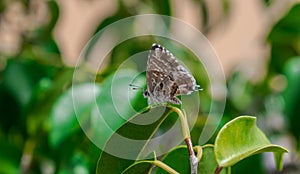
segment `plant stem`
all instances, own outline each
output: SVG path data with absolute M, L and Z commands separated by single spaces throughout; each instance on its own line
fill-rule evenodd
M 36 146 L 36 144 L 34 140 L 30 139 L 26 141 L 25 144 L 23 152 L 21 159 L 21 165 L 20 163 L 21 173 L 28 173 L 30 169 L 30 167 L 32 164 L 34 150 Z
M 195 146 L 194 148 L 196 152 L 197 155 L 196 156 L 199 162 L 202 157 L 202 147 L 198 145 L 199 146 Z
M 156 160 L 151 163 L 163 169 L 169 173 L 174 174 L 180 174 L 172 168 L 167 165 L 164 163 L 160 161 Z
M 184 139 L 189 138 L 190 138 L 190 134 L 189 129 L 186 118 L 182 111 L 179 109 L 175 107 L 170 107 L 172 111 L 173 110 L 175 112 L 176 112 L 180 119 L 182 130 L 183 135 Z
M 193 148 L 192 142 L 190 136 L 189 128 L 187 123 L 187 119 L 185 113 L 184 113 L 179 109 L 175 107 L 171 107 L 172 110 L 177 113 L 180 119 L 182 127 L 182 131 L 187 147 L 189 153 L 190 163 L 191 170 L 191 174 L 197 174 L 198 163 L 199 161 L 197 157 L 195 155 Z
M 219 174 L 223 168 L 223 167 L 218 166 L 215 171 L 214 174 Z
M 195 155 L 192 145 L 192 143 L 190 138 L 186 138 L 185 141 L 187 145 L 188 150 L 190 159 L 191 173 L 192 174 L 197 174 L 198 163 L 199 161 L 197 157 Z

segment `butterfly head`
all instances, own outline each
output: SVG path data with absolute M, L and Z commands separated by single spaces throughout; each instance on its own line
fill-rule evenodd
M 154 43 L 153 42 L 151 49 L 152 50 L 163 50 L 164 49 L 161 45 Z
M 150 96 L 149 92 L 148 92 L 146 89 L 143 93 L 144 98 L 146 98 Z

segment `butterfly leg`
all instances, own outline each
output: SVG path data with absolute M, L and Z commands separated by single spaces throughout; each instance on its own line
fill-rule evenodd
M 170 98 L 169 97 L 169 102 L 173 104 L 181 105 L 182 103 L 178 98 L 174 97 Z

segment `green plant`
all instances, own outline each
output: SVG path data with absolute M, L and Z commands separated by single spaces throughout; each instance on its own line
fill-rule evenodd
M 243 159 L 255 154 L 265 152 L 273 152 L 276 164 L 278 170 L 282 170 L 283 154 L 289 151 L 285 149 L 284 147 L 271 144 L 264 134 L 256 125 L 256 118 L 249 116 L 240 116 L 226 124 L 219 132 L 214 145 L 194 146 L 199 164 L 197 166 L 199 173 L 220 173 L 223 167 L 225 168 L 224 173 L 230 173 L 230 167 Z M 153 165 L 158 167 L 155 173 L 190 173 L 188 146 L 178 146 L 169 152 L 159 161 L 154 154 L 150 160 L 136 160 L 138 161 L 122 159 L 105 152 L 106 149 L 103 150 L 98 162 L 97 173 L 146 173 L 152 170 Z M 166 119 L 171 112 L 176 112 L 180 118 L 182 125 L 182 129 L 185 140 L 190 138 L 188 134 L 188 127 L 186 127 L 186 117 L 179 109 L 168 105 L 167 109 L 161 118 L 156 122 L 151 125 L 141 126 L 132 123 L 136 119 L 140 119 L 141 114 L 136 115 L 129 120 L 118 129 L 115 134 L 120 134 L 124 136 L 137 137 L 140 139 L 151 139 L 154 132 Z M 106 148 L 110 147 L 114 141 L 114 134 L 105 145 Z M 121 145 L 116 148 L 120 148 L 123 151 L 129 150 Z M 150 110 L 160 109 L 160 107 L 152 108 L 144 112 L 150 112 Z M 144 146 L 140 146 L 138 151 L 141 152 L 143 150 Z
M 136 40 L 130 40 L 117 46 L 109 58 L 106 71 L 97 73 L 96 84 L 85 83 L 71 87 L 74 68 L 65 65 L 66 59 L 62 54 L 64 50 L 60 48 L 61 40 L 53 37 L 60 14 L 64 14 L 64 9 L 55 1 L 46 1 L 49 12 L 46 23 L 33 20 L 22 20 L 22 26 L 10 33 L 23 41 L 19 43 L 14 43 L 12 48 L 19 48 L 11 55 L 8 43 L 1 42 L 0 59 L 0 156 L 1 165 L 0 173 L 95 173 L 98 157 L 99 163 L 98 172 L 130 173 L 146 173 L 150 171 L 158 173 L 165 173 L 173 171 L 184 173 L 190 173 L 189 151 L 184 142 L 180 145 L 175 146 L 162 156 L 157 157 L 153 150 L 145 160 L 125 160 L 121 158 L 113 157 L 107 159 L 99 158 L 100 152 L 103 157 L 110 155 L 103 151 L 116 133 L 124 131 L 131 120 L 142 118 L 140 114 L 136 115 L 123 105 L 116 106 L 125 113 L 120 117 L 113 106 L 110 94 L 111 90 L 111 79 L 116 67 L 122 63 L 125 58 L 147 49 L 152 42 L 145 37 L 141 37 Z M 254 82 L 240 72 L 228 74 L 227 84 L 229 92 L 223 117 L 218 133 L 213 136 L 206 145 L 199 146 L 197 140 L 205 122 L 205 118 L 201 114 L 191 132 L 191 137 L 196 158 L 200 160 L 198 166 L 198 173 L 213 173 L 217 167 L 223 173 L 272 173 L 273 169 L 258 155 L 248 157 L 254 154 L 266 151 L 274 152 L 277 164 L 280 168 L 282 161 L 282 155 L 286 150 L 278 146 L 270 144 L 263 134 L 255 125 L 255 117 L 242 116 L 234 119 L 238 114 L 259 115 L 259 121 L 263 120 L 264 132 L 272 141 L 287 144 L 292 142 L 294 146 L 288 146 L 290 153 L 288 157 L 294 157 L 285 164 L 283 173 L 287 172 L 292 169 L 297 174 L 299 163 L 300 133 L 298 124 L 300 120 L 299 113 L 300 93 L 299 89 L 300 79 L 299 37 L 300 29 L 299 21 L 300 7 L 299 3 L 292 6 L 290 10 L 273 26 L 266 38 L 271 50 L 265 78 L 258 82 Z M 143 1 L 136 1 L 135 7 L 120 0 L 117 5 L 119 10 L 99 23 L 95 33 L 114 22 L 129 16 L 139 14 L 141 9 L 153 9 L 153 13 L 163 14 L 172 17 L 174 9 L 170 0 L 156 3 Z M 4 1 L 0 1 L 1 27 L 5 31 L 11 31 L 3 25 L 5 21 L 12 26 L 14 18 L 19 23 L 18 15 L 23 19 L 24 15 L 34 17 L 38 9 L 34 1 Z M 138 129 L 143 133 L 153 133 L 167 129 L 178 116 L 173 108 L 167 107 L 168 112 L 160 117 L 162 123 L 153 127 L 132 125 L 129 132 L 123 135 L 144 139 L 133 133 Z M 189 50 L 176 48 L 174 55 L 178 55 L 193 71 L 193 75 L 205 88 L 207 84 L 206 72 L 192 59 L 193 55 Z M 195 2 L 202 8 L 202 15 L 194 16 L 196 20 L 202 16 L 203 28 L 209 33 L 220 25 L 210 26 L 210 10 L 204 1 Z M 209 93 L 203 92 L 201 96 L 201 104 L 200 108 L 203 113 L 208 110 L 211 99 Z M 146 107 L 146 103 L 141 96 L 134 96 L 132 103 L 136 110 L 141 110 Z M 19 11 L 13 11 L 12 18 L 5 15 L 9 5 L 18 2 Z M 235 133 L 248 132 L 247 137 L 252 137 L 251 142 L 241 141 L 240 137 L 234 138 Z M 224 5 L 226 9 L 222 19 L 226 19 L 232 10 L 231 4 L 226 1 Z M 100 113 L 105 116 L 105 122 L 97 119 L 97 108 L 101 108 Z M 112 91 L 120 95 L 128 91 L 125 87 Z M 86 137 L 93 137 L 103 144 L 97 146 Z M 131 32 L 134 27 L 120 28 L 123 33 Z M 159 109 L 159 107 L 143 111 L 147 113 Z M 74 97 L 80 98 L 76 102 L 76 112 L 74 108 Z M 108 165 L 103 171 L 100 162 Z M 96 102 L 90 92 L 94 91 Z M 237 145 L 242 149 L 237 154 Z M 84 135 L 81 125 L 86 127 Z M 178 137 L 185 138 L 179 132 Z M 235 129 L 228 129 L 228 124 Z M 82 118 L 79 124 L 77 118 Z M 110 125 L 108 130 L 105 123 Z M 255 54 L 253 58 L 260 58 Z M 125 76 L 131 74 L 126 71 Z M 232 158 L 225 158 L 232 154 Z M 277 124 L 269 121 L 274 120 Z M 166 40 L 161 43 L 170 42 Z
M 283 147 L 271 144 L 262 131 L 256 125 L 256 117 L 248 116 L 240 116 L 230 121 L 221 128 L 218 133 L 213 144 L 208 144 L 201 146 L 197 145 L 193 146 L 191 143 L 190 131 L 187 123 L 188 119 L 184 111 L 173 106 L 162 107 L 162 106 L 150 108 L 143 105 L 139 106 L 140 113 L 133 115 L 126 104 L 122 105 L 118 105 L 118 109 L 123 111 L 122 118 L 115 108 L 111 92 L 113 82 L 118 83 L 115 87 L 113 93 L 119 97 L 125 93 L 124 85 L 128 85 L 127 80 L 131 78 L 134 72 L 126 70 L 120 78 L 114 79 L 113 75 L 107 76 L 101 84 L 95 83 L 85 83 L 73 86 L 61 96 L 54 106 L 52 111 L 51 118 L 50 141 L 52 146 L 57 148 L 64 147 L 66 137 L 76 134 L 83 127 L 86 134 L 101 150 L 101 154 L 98 161 L 96 173 L 146 173 L 150 171 L 158 173 L 190 173 L 190 158 L 194 155 L 198 173 L 230 173 L 232 166 L 240 161 L 253 155 L 264 152 L 273 152 L 276 164 L 278 170 L 282 170 L 283 154 L 288 151 Z M 175 122 L 179 117 L 182 134 L 177 134 L 185 141 L 188 146 L 184 145 L 178 145 L 162 156 L 157 157 L 154 150 L 145 154 L 144 150 L 151 140 L 156 136 L 158 131 L 167 130 L 169 125 Z M 142 144 L 135 146 L 118 141 L 120 136 L 134 140 L 144 140 Z M 150 113 L 164 113 L 157 116 L 157 120 L 150 124 L 134 124 L 154 115 Z M 136 103 L 143 103 L 140 93 L 136 93 L 131 102 Z M 127 152 L 131 158 L 118 157 L 118 153 L 122 153 Z M 81 126 L 81 128 L 72 126 L 76 121 L 76 116 Z M 110 153 L 111 150 L 116 150 L 117 153 Z M 156 170 L 153 171 L 153 166 L 157 166 Z M 140 157 L 142 153 L 145 158 Z M 100 145 L 94 142 L 100 142 Z M 101 115 L 103 119 L 99 119 Z

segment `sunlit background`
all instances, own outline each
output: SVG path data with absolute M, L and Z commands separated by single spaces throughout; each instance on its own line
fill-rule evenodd
M 86 137 L 78 123 L 76 117 L 72 111 L 72 103 L 65 100 L 72 83 L 74 68 L 82 49 L 92 36 L 106 26 L 123 18 L 140 14 L 160 14 L 178 18 L 198 29 L 208 38 L 220 59 L 227 82 L 227 100 L 224 113 L 220 127 L 230 120 L 241 115 L 252 115 L 257 117 L 259 126 L 273 143 L 281 145 L 290 150 L 285 157 L 283 173 L 295 174 L 300 172 L 300 65 L 300 1 L 294 0 L 211 0 L 172 0 L 168 1 L 108 0 L 0 0 L 0 7 L 0 173 L 95 173 L 97 160 L 101 151 Z M 146 37 L 142 37 L 126 41 L 119 45 L 108 55 L 104 64 L 98 70 L 91 66 L 90 70 L 91 76 L 96 73 L 96 82 L 100 84 L 112 75 L 121 63 L 133 54 L 150 49 L 153 40 Z M 268 173 L 272 174 L 279 173 L 275 168 L 272 154 L 264 154 L 254 156 L 239 163 L 232 168 L 232 173 Z M 198 72 L 198 64 L 193 63 L 191 58 L 183 58 L 190 67 L 198 83 L 205 88 L 208 84 L 207 77 Z M 196 125 L 192 131 L 192 138 L 199 136 L 205 122 L 205 114 L 200 113 Z M 206 110 L 211 99 L 207 92 L 203 92 L 201 100 L 200 112 Z M 146 106 L 146 100 L 141 97 L 135 105 L 140 109 Z M 187 49 L 177 50 L 177 55 L 194 56 Z M 187 37 L 191 33 L 179 33 Z M 213 136 L 209 143 L 215 142 Z M 193 141 L 197 144 L 197 137 Z

